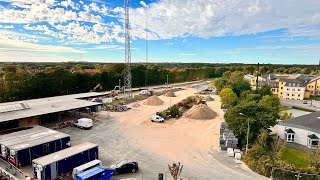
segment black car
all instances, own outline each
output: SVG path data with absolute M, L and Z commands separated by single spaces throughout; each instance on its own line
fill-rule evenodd
M 137 172 L 139 168 L 138 167 L 138 162 L 136 161 L 129 161 L 125 160 L 127 161 L 122 161 L 116 164 L 117 165 L 112 165 L 111 168 L 115 170 L 114 174 L 116 175 L 118 174 L 129 173 L 133 173 Z

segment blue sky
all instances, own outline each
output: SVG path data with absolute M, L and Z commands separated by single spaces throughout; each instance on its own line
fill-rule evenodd
M 310 0 L 241 0 L 148 0 L 143 1 L 137 0 L 130 0 L 130 9 L 132 44 L 132 62 L 145 62 L 146 15 L 148 11 L 148 26 L 149 62 L 194 62 L 217 63 L 253 63 L 302 64 L 318 64 L 320 57 L 320 1 Z M 124 62 L 124 50 L 123 19 L 124 13 L 122 0 L 67 0 L 63 1 L 53 0 L 0 0 L 0 61 L 51 61 L 81 61 L 104 62 Z

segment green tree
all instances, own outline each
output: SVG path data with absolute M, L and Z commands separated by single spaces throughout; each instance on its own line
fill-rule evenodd
M 230 107 L 235 105 L 237 100 L 237 96 L 233 91 L 231 88 L 225 88 L 221 90 L 220 95 L 223 109 L 224 108 L 230 108 Z
M 228 83 L 229 82 L 225 79 L 221 78 L 218 78 L 214 80 L 214 85 L 216 88 L 218 92 L 222 92 L 221 91 Z
M 256 89 L 254 93 L 256 94 L 260 94 L 262 97 L 268 95 L 272 95 L 271 86 L 267 85 L 263 85 L 260 89 L 259 87 L 257 90 Z
M 292 119 L 293 118 L 292 113 L 285 112 L 281 112 L 279 116 L 281 120 L 285 120 Z
M 236 106 L 229 108 L 225 114 L 225 119 L 228 124 L 229 128 L 237 135 L 241 142 L 245 142 L 246 135 L 248 127 L 248 120 L 249 122 L 250 130 L 249 139 L 249 143 L 253 143 L 256 139 L 261 131 L 266 130 L 271 127 L 275 125 L 278 117 L 278 111 L 271 107 L 265 103 L 252 101 L 251 102 L 243 101 Z

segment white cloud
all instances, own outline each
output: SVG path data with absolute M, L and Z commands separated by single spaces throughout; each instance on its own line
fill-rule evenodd
M 67 53 L 65 52 L 72 53 L 85 53 L 86 51 L 79 50 L 69 47 L 60 46 L 44 45 L 34 43 L 26 42 L 22 40 L 20 40 L 18 36 L 14 36 L 11 38 L 5 35 L 6 34 L 1 32 L 0 35 L 0 50 L 13 51 L 26 51 L 45 52 L 50 52 Z
M 192 0 L 161 0 L 157 2 L 149 4 L 149 30 L 155 34 L 158 39 L 170 39 L 176 37 L 194 36 L 202 38 L 218 37 L 228 35 L 239 35 L 252 34 L 286 28 L 294 35 L 298 35 L 293 29 L 296 29 L 299 25 L 304 24 L 306 31 L 299 35 L 302 35 L 309 36 L 308 32 L 312 32 L 311 36 L 319 30 L 320 20 L 320 1 L 308 0 L 303 1 L 297 0 L 241 0 L 200 0 L 196 1 Z M 137 8 L 131 11 L 131 19 L 132 29 L 141 33 L 133 34 L 140 38 L 145 38 L 141 35 L 145 28 L 145 20 L 146 16 L 145 8 Z M 116 8 L 112 11 L 123 13 L 122 8 Z M 316 24 L 318 27 L 314 28 Z
M 90 9 L 93 11 L 99 12 L 100 11 L 100 7 L 94 2 L 90 3 L 92 4 L 89 4 Z
M 1 24 L 0 28 L 9 29 L 13 29 L 15 27 L 12 25 L 2 26 Z
M 112 50 L 122 50 L 125 48 L 122 46 L 112 44 L 108 45 L 105 45 L 97 46 L 89 49 L 97 49 Z
M 140 1 L 140 3 L 143 7 L 147 7 L 146 3 L 144 1 Z

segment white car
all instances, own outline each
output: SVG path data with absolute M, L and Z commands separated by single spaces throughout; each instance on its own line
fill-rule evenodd
M 164 122 L 164 118 L 158 115 L 154 115 L 151 117 L 151 121 L 154 122 Z
M 87 129 L 88 129 L 92 128 L 93 124 L 93 123 L 92 119 L 86 118 L 81 118 L 77 120 L 74 125 L 80 128 Z
M 138 93 L 141 95 L 150 95 L 150 92 L 147 90 L 143 90 Z

